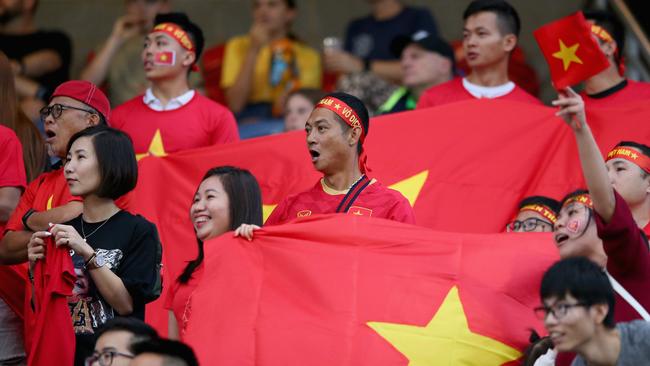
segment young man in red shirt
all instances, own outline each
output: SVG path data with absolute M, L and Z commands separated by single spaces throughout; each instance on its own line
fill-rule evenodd
M 508 64 L 511 53 L 517 45 L 520 23 L 519 17 L 515 9 L 505 1 L 499 0 L 475 0 L 467 8 L 464 13 L 463 46 L 468 65 L 471 69 L 470 74 L 463 78 L 457 78 L 445 83 L 433 87 L 425 91 L 418 101 L 417 108 L 426 108 L 460 101 L 484 98 L 493 99 L 502 99 L 541 104 L 539 100 L 529 94 L 508 79 Z
M 27 245 L 33 232 L 47 230 L 50 223 L 63 223 L 81 214 L 82 203 L 70 194 L 60 163 L 53 171 L 42 174 L 29 184 L 5 228 L 5 235 L 0 242 L 0 264 L 11 264 L 27 262 Z M 41 117 L 44 124 L 47 148 L 51 156 L 65 158 L 68 141 L 73 134 L 88 127 L 106 123 L 110 117 L 110 104 L 104 93 L 89 81 L 67 81 L 56 88 L 47 106 L 41 110 Z
M 625 78 L 624 73 L 624 61 L 622 57 L 624 28 L 616 18 L 608 13 L 600 11 L 588 11 L 584 13 L 588 21 L 592 23 L 591 30 L 601 49 L 609 61 L 609 67 L 601 72 L 585 81 L 585 88 L 580 94 L 584 101 L 586 108 L 613 106 L 631 102 L 650 99 L 650 83 L 636 81 Z
M 367 109 L 359 99 L 346 93 L 336 92 L 326 96 L 316 105 L 305 125 L 307 146 L 315 169 L 322 173 L 323 177 L 309 190 L 286 198 L 279 204 L 267 220 L 265 225 L 276 225 L 285 223 L 298 218 L 319 214 L 341 213 L 387 219 L 411 224 L 415 224 L 414 212 L 407 199 L 397 191 L 387 188 L 376 180 L 367 176 L 366 157 L 363 146 L 369 127 L 369 117 Z M 259 226 L 244 224 L 234 232 L 251 240 L 254 231 Z
M 133 141 L 136 154 L 141 158 L 147 155 L 162 156 L 168 153 L 218 144 L 239 141 L 239 136 L 234 116 L 227 108 L 201 95 L 189 87 L 188 76 L 191 71 L 198 70 L 197 63 L 204 45 L 203 33 L 200 28 L 190 21 L 184 13 L 169 13 L 156 16 L 154 28 L 146 37 L 142 57 L 145 74 L 151 85 L 144 94 L 134 98 L 115 109 L 111 121 L 111 126 L 122 130 L 129 134 Z

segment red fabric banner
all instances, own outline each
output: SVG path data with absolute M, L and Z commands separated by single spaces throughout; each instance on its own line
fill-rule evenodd
M 461 234 L 440 232 L 386 220 L 342 215 L 328 215 L 308 219 L 288 225 L 267 227 L 257 233 L 253 243 L 227 235 L 205 242 L 206 257 L 203 278 L 191 298 L 191 315 L 185 339 L 194 349 L 203 365 L 243 366 L 300 365 L 500 365 L 518 359 L 527 343 L 531 328 L 541 332 L 542 328 L 532 309 L 540 303 L 537 293 L 542 273 L 558 256 L 549 234 Z
M 606 69 L 609 65 L 609 61 L 602 52 L 597 42 L 592 36 L 590 26 L 585 19 L 581 11 L 545 25 L 534 31 L 534 35 L 550 69 L 552 81 L 556 89 L 560 89 L 577 84 Z
M 503 232 L 507 223 L 516 214 L 518 201 L 529 195 L 545 195 L 559 199 L 569 191 L 583 186 L 582 174 L 572 131 L 561 119 L 554 116 L 556 108 L 506 101 L 475 100 L 376 118 L 372 120 L 365 146 L 373 171 L 371 176 L 403 193 L 413 203 L 418 225 L 442 231 L 481 233 Z M 286 196 L 312 187 L 320 176 L 312 167 L 303 132 L 293 132 L 225 145 L 172 154 L 162 158 L 150 157 L 140 160 L 140 178 L 132 202 L 137 211 L 157 224 L 164 247 L 164 284 L 168 288 L 187 262 L 196 256 L 196 243 L 189 218 L 189 209 L 194 192 L 205 172 L 212 166 L 231 165 L 249 169 L 260 182 L 266 214 Z M 647 122 L 650 112 L 644 102 L 615 109 L 598 109 L 596 113 L 588 113 L 588 120 L 604 155 L 622 139 L 650 143 L 650 126 Z M 147 307 L 147 319 L 165 333 L 167 316 L 160 300 Z

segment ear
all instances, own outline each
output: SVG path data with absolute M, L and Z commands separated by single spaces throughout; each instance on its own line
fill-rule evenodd
M 361 135 L 361 128 L 359 127 L 353 127 L 355 128 L 350 128 L 350 134 L 348 140 L 348 142 L 350 146 L 354 146 L 359 142 Z
M 517 44 L 518 38 L 513 34 L 507 34 L 506 36 L 505 34 L 503 41 L 503 45 L 504 51 L 508 52 L 512 52 L 515 48 Z
M 609 306 L 606 304 L 593 304 L 589 309 L 591 315 L 594 320 L 597 324 L 602 325 L 609 311 Z
M 192 51 L 185 51 L 184 54 L 183 58 L 181 62 L 182 65 L 185 66 L 189 67 L 190 66 L 195 62 L 196 58 L 196 53 Z
M 98 125 L 101 123 L 101 119 L 99 115 L 95 114 L 89 114 L 87 122 L 87 127 L 90 127 Z

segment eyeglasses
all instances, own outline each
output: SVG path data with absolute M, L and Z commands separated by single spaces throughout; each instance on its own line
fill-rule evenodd
M 129 359 L 133 359 L 135 355 L 126 354 L 111 350 L 106 351 L 99 353 L 95 352 L 92 356 L 86 358 L 84 365 L 87 366 L 93 366 L 96 362 L 101 366 L 111 366 L 114 358 L 117 357 L 124 357 Z
M 570 304 L 562 303 L 560 304 L 556 304 L 550 307 L 545 306 L 541 306 L 534 309 L 536 316 L 541 320 L 545 320 L 549 313 L 553 315 L 555 319 L 559 320 L 565 317 L 570 309 L 576 307 L 589 307 L 590 305 L 586 303 L 582 303 Z
M 97 114 L 93 111 L 88 109 L 79 108 L 61 104 L 54 104 L 51 106 L 45 106 L 39 111 L 41 120 L 44 121 L 50 113 L 54 119 L 58 119 L 62 115 L 63 111 L 69 109 L 83 111 L 92 114 Z
M 531 232 L 535 230 L 539 226 L 548 226 L 552 231 L 553 225 L 546 221 L 536 218 L 532 217 L 521 221 L 516 220 L 506 225 L 506 232 L 515 232 L 521 230 L 525 232 Z

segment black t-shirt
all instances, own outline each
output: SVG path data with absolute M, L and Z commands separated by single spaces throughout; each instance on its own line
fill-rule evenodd
M 52 50 L 59 54 L 61 61 L 61 66 L 57 69 L 40 77 L 35 79 L 38 83 L 47 87 L 52 91 L 60 84 L 69 80 L 69 72 L 72 54 L 72 45 L 68 36 L 62 32 L 56 31 L 46 31 L 40 30 L 34 33 L 21 35 L 0 34 L 0 49 L 6 54 L 8 58 L 16 61 L 20 61 L 26 56 L 37 51 L 48 50 Z
M 82 215 L 64 224 L 73 226 L 81 236 L 85 233 L 88 244 L 93 247 L 98 255 L 103 255 L 106 260 L 106 266 L 114 272 L 123 282 L 133 300 L 133 314 L 118 314 L 101 295 L 92 280 L 90 274 L 84 267 L 84 259 L 76 253 L 72 257 L 77 278 L 72 295 L 68 300 L 77 341 L 75 365 L 83 365 L 83 359 L 92 354 L 94 343 L 94 334 L 97 328 L 116 316 L 129 316 L 144 320 L 145 312 L 145 304 L 156 299 L 159 295 L 155 289 L 159 282 L 160 242 L 155 225 L 138 215 L 133 215 L 126 211 L 119 211 L 105 222 L 93 223 L 84 222 L 82 231 Z

